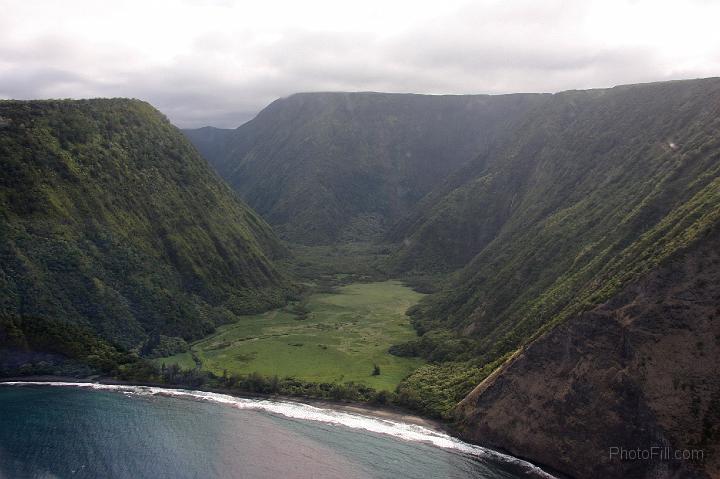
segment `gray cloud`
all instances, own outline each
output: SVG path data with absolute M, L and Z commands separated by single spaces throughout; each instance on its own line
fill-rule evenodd
M 17 18 L 10 15 L 0 22 L 0 98 L 22 98 L 124 96 L 145 99 L 156 106 L 181 128 L 208 125 L 234 127 L 246 121 L 274 99 L 300 91 L 376 91 L 437 93 L 504 93 L 516 91 L 554 91 L 676 78 L 710 76 L 720 73 L 720 42 L 713 39 L 686 56 L 681 48 L 671 52 L 656 38 L 662 38 L 663 31 L 648 30 L 647 37 L 633 34 L 632 29 L 609 31 L 607 40 L 593 24 L 595 12 L 583 6 L 584 2 L 557 1 L 543 4 L 520 0 L 497 3 L 490 1 L 458 7 L 400 29 L 324 29 L 302 28 L 301 23 L 257 30 L 220 28 L 174 33 L 178 41 L 160 55 L 132 43 L 133 27 L 129 25 L 126 38 L 97 38 L 98 34 L 62 28 L 19 36 Z M 210 8 L 217 13 L 234 6 L 230 0 L 191 1 L 192 8 Z M 693 14 L 709 13 L 717 5 L 695 0 Z M 631 12 L 637 2 L 616 2 L 621 7 Z M 10 0 L 0 0 L 0 8 L 13 12 Z M 158 42 L 163 42 L 163 23 L 157 23 Z M 671 31 L 666 34 L 679 39 L 680 32 Z M 697 35 L 691 38 L 682 41 L 699 41 Z

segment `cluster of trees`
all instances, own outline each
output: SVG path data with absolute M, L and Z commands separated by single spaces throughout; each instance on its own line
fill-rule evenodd
M 401 406 L 418 411 L 424 415 L 452 420 L 455 406 L 475 387 L 483 380 L 507 358 L 503 357 L 492 363 L 482 364 L 478 360 L 437 362 L 424 365 L 416 370 L 399 384 L 396 391 L 396 403 Z
M 404 343 L 391 346 L 389 352 L 394 355 L 402 357 L 422 357 L 431 362 L 462 361 L 471 359 L 476 353 L 477 343 L 474 339 L 467 337 L 460 337 L 457 333 L 447 330 L 439 329 L 425 332 L 421 330 L 422 336 Z M 419 329 L 417 324 L 415 329 Z
M 228 375 L 218 378 L 221 387 L 230 391 L 266 394 L 275 394 L 326 399 L 340 401 L 352 401 L 382 403 L 389 403 L 392 399 L 392 395 L 385 391 L 378 391 L 370 387 L 352 382 L 340 383 L 316 383 L 305 381 L 290 377 L 282 378 L 275 376 L 268 377 L 255 373 L 245 375 Z
M 50 374 L 57 374 L 79 376 L 96 373 L 101 374 L 112 374 L 121 364 L 133 362 L 139 359 L 136 355 L 123 350 L 96 336 L 89 328 L 67 322 L 42 318 L 31 318 L 9 315 L 0 315 L 0 376 Z
M 397 394 L 386 391 L 378 391 L 373 388 L 353 382 L 339 383 L 315 383 L 291 377 L 265 376 L 258 373 L 242 374 L 229 374 L 225 370 L 222 375 L 217 375 L 212 372 L 198 369 L 183 369 L 174 363 L 169 365 L 163 364 L 159 367 L 145 361 L 138 361 L 131 365 L 126 365 L 118 371 L 118 379 L 147 382 L 199 389 L 209 389 L 225 391 L 238 394 L 278 395 L 344 401 L 366 402 L 378 404 L 399 404 Z
M 142 354 L 144 357 L 155 358 L 166 357 L 185 352 L 189 350 L 189 346 L 183 338 L 177 337 L 171 337 L 159 334 L 153 334 L 143 346 L 142 350 Z
M 294 314 L 297 320 L 307 320 L 311 313 L 311 311 L 307 304 L 307 296 L 295 304 L 290 307 L 289 310 L 292 314 Z

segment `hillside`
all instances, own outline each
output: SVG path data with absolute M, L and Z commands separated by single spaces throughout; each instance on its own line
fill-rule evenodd
M 692 246 L 672 256 L 659 268 L 627 286 L 610 300 L 588 311 L 575 315 L 525 349 L 474 390 L 460 405 L 461 428 L 466 438 L 486 442 L 582 478 L 717 477 L 720 472 L 720 379 L 717 374 L 720 360 L 720 267 L 720 229 L 716 228 Z M 703 451 L 703 457 L 690 460 L 650 460 L 622 461 L 610 456 L 610 446 L 627 449 L 669 447 L 673 450 Z
M 547 325 L 609 298 L 621 285 L 656 266 L 662 259 L 691 241 L 717 221 L 720 208 L 720 116 L 720 79 L 620 87 L 612 89 L 558 94 L 531 115 L 517 128 L 515 137 L 490 158 L 484 158 L 477 174 L 471 175 L 467 166 L 458 176 L 465 180 L 424 211 L 402 241 L 395 263 L 408 268 L 431 268 L 444 262 L 448 252 L 474 239 L 474 249 L 463 253 L 472 259 L 454 276 L 446 289 L 428 299 L 414 314 L 419 329 L 448 328 L 478 339 L 477 354 L 489 362 L 511 351 Z
M 198 338 L 212 331 L 215 326 L 235 318 L 236 314 L 259 311 L 284 302 L 287 284 L 271 261 L 285 251 L 265 222 L 237 199 L 231 190 L 214 174 L 183 135 L 149 104 L 134 100 L 114 99 L 71 101 L 0 101 L 0 314 L 9 316 L 49 318 L 85 326 L 104 338 L 127 347 L 137 346 L 150 336 L 160 334 L 188 339 Z
M 505 137 L 505 125 L 542 101 L 544 95 L 466 96 L 440 96 L 374 93 L 302 93 L 278 100 L 259 113 L 257 117 L 232 132 L 229 137 L 213 129 L 190 130 L 185 132 L 226 181 L 286 239 L 303 244 L 320 244 L 381 238 L 395 221 L 412 211 L 418 201 L 451 172 Z M 218 154 L 217 141 L 225 148 L 224 154 Z

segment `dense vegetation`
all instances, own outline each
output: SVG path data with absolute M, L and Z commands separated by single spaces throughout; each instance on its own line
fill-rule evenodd
M 130 362 L 137 357 L 123 353 L 112 345 L 96 336 L 92 331 L 85 327 L 46 318 L 24 318 L 0 314 L 0 377 L 7 376 L 54 374 L 81 376 L 96 373 L 108 374 L 116 370 L 120 364 Z
M 183 135 L 149 104 L 131 99 L 72 101 L 0 101 L 0 313 L 23 317 L 46 318 L 85 326 L 105 338 L 129 348 L 139 346 L 152 335 L 189 339 L 199 338 L 241 314 L 263 310 L 284 303 L 287 282 L 270 261 L 286 252 L 264 221 L 237 199 L 232 191 L 217 178 Z
M 443 187 L 446 191 L 432 193 L 433 205 L 419 211 L 402 237 L 402 246 L 393 259 L 397 268 L 421 270 L 447 266 L 448 253 L 472 245 L 462 253 L 470 262 L 453 276 L 446 287 L 411 311 L 414 324 L 422 334 L 451 335 L 452 339 L 397 347 L 398 351 L 415 348 L 424 357 L 468 362 L 452 370 L 459 380 L 471 370 L 495 363 L 565 318 L 610 299 L 622 286 L 653 269 L 666 258 L 703 237 L 720 218 L 720 79 L 620 87 L 607 90 L 561 93 L 551 97 L 517 126 L 516 135 L 489 155 L 463 167 Z M 439 364 L 432 375 L 430 365 L 407 380 L 406 386 L 426 391 L 449 380 L 445 365 Z M 452 399 L 439 389 L 438 403 L 450 404 Z M 457 334 L 469 339 L 465 344 L 458 344 Z
M 504 125 L 541 101 L 544 95 L 468 96 L 435 96 L 369 93 L 308 93 L 294 95 L 274 102 L 253 119 L 228 135 L 224 130 L 210 129 L 191 130 L 185 132 L 233 188 L 285 238 L 295 242 L 314 245 L 381 238 L 392 223 L 411 210 L 419 200 L 453 170 L 504 136 Z

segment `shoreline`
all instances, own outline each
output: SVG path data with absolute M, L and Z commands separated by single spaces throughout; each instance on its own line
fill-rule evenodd
M 11 382 L 46 382 L 93 383 L 109 385 L 154 387 L 168 389 L 208 392 L 222 394 L 243 399 L 263 399 L 310 405 L 323 409 L 334 409 L 353 414 L 358 414 L 388 420 L 422 426 L 436 431 L 445 433 L 457 439 L 462 440 L 453 429 L 450 424 L 439 419 L 427 418 L 397 406 L 389 405 L 379 405 L 354 401 L 336 401 L 311 397 L 243 392 L 236 392 L 224 389 L 210 388 L 191 388 L 180 385 L 172 385 L 160 383 L 137 381 L 133 382 L 101 377 L 80 378 L 63 376 L 42 375 L 44 376 L 20 376 L 0 378 L 0 383 Z
M 195 392 L 202 392 L 220 394 L 239 399 L 257 399 L 316 407 L 323 410 L 340 412 L 378 420 L 423 427 L 432 432 L 444 434 L 450 438 L 471 447 L 477 447 L 498 458 L 503 457 L 533 476 L 551 479 L 560 479 L 567 476 L 544 465 L 532 462 L 520 456 L 514 455 L 499 448 L 466 441 L 453 429 L 450 423 L 435 419 L 419 416 L 396 406 L 374 404 L 347 401 L 343 402 L 307 397 L 263 394 L 259 393 L 239 393 L 215 388 L 191 389 L 182 386 L 145 382 L 132 382 L 99 377 L 79 378 L 63 376 L 26 376 L 0 378 L 0 384 L 9 382 L 28 383 L 48 383 L 59 382 L 68 383 L 66 387 L 72 387 L 72 384 L 96 384 L 112 386 L 145 387 L 153 387 L 162 389 Z

